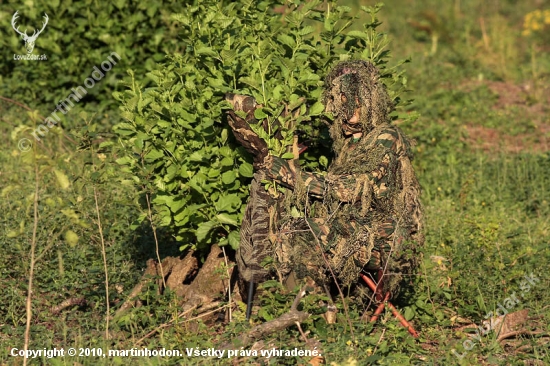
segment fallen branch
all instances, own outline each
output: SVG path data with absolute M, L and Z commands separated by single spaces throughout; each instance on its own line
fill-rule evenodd
M 133 289 L 125 302 L 116 312 L 113 317 L 115 319 L 119 317 L 125 313 L 131 308 L 135 306 L 135 300 L 141 292 L 145 284 L 150 281 L 150 276 L 154 276 L 157 275 L 157 269 L 156 264 L 154 260 L 151 259 L 147 261 L 147 267 L 145 271 L 144 275 L 140 281 Z
M 238 337 L 232 342 L 223 344 L 219 349 L 232 349 L 237 345 L 240 347 L 245 347 L 251 344 L 258 339 L 275 332 L 285 329 L 290 326 L 295 324 L 297 322 L 302 322 L 308 318 L 311 315 L 302 311 L 292 310 L 275 319 L 256 326 L 246 333 Z
M 311 315 L 302 311 L 298 311 L 297 308 L 301 300 L 306 294 L 305 288 L 302 288 L 293 302 L 290 311 L 273 320 L 267 322 L 256 326 L 244 334 L 232 341 L 221 345 L 220 349 L 232 349 L 237 345 L 240 347 L 246 347 L 253 343 L 258 339 L 275 332 L 285 329 L 290 326 L 302 322 L 308 318 Z
M 70 298 L 65 300 L 58 305 L 51 308 L 50 311 L 52 315 L 57 315 L 62 311 L 68 308 L 75 306 L 83 306 L 87 304 L 87 301 L 83 298 Z

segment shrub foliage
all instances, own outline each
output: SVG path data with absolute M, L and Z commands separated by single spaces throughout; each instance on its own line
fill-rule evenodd
M 155 85 L 149 88 L 143 86 L 142 76 L 130 71 L 132 81 L 125 91 L 114 95 L 123 104 L 123 122 L 114 127 L 126 152 L 118 161 L 144 191 L 152 195 L 158 219 L 162 226 L 169 227 L 183 247 L 206 248 L 211 244 L 238 246 L 238 231 L 248 192 L 248 185 L 253 173 L 250 157 L 235 144 L 223 111 L 229 107 L 223 96 L 228 92 L 253 96 L 262 106 L 255 114 L 258 119 L 267 120 L 270 129 L 262 134 L 273 154 L 284 156 L 297 128 L 310 139 L 319 139 L 324 107 L 319 101 L 325 75 L 335 61 L 349 59 L 367 59 L 378 65 L 397 103 L 406 81 L 402 74 L 387 66 L 387 36 L 376 31 L 379 24 L 376 14 L 382 5 L 361 8 L 372 17 L 360 30 L 352 30 L 357 16 L 352 15 L 350 8 L 320 1 L 246 1 L 223 4 L 214 0 L 206 0 L 173 16 L 179 25 L 184 51 L 169 56 L 169 62 L 146 75 Z M 325 166 L 330 151 L 304 156 L 307 169 L 318 169 L 319 161 Z M 283 110 L 294 110 L 292 121 L 283 117 Z M 282 141 L 275 139 L 276 125 L 280 126 Z
M 3 2 L 0 11 L 0 48 L 4 50 L 0 64 L 0 95 L 24 102 L 35 108 L 44 104 L 53 107 L 70 93 L 71 89 L 83 84 L 84 80 L 90 76 L 94 66 L 98 66 L 114 51 L 122 57 L 116 68 L 109 73 L 109 77 L 102 80 L 102 87 L 92 89 L 86 98 L 86 102 L 95 102 L 102 107 L 115 106 L 111 94 L 115 90 L 117 81 L 124 75 L 124 70 L 130 66 L 139 73 L 154 69 L 155 63 L 163 61 L 167 52 L 175 52 L 180 49 L 175 22 L 169 18 L 171 14 L 179 11 L 185 6 L 175 1 L 166 0 L 151 2 L 146 2 L 135 0 L 118 0 L 110 2 L 87 1 L 68 1 L 50 0 L 41 2 L 8 0 Z M 17 10 L 19 17 L 16 21 L 20 31 L 27 29 L 27 34 L 32 35 L 34 29 L 40 30 L 45 12 L 49 18 L 47 26 L 37 39 L 33 55 L 47 55 L 47 61 L 28 61 L 14 60 L 14 54 L 26 54 L 23 39 L 12 29 L 11 20 Z

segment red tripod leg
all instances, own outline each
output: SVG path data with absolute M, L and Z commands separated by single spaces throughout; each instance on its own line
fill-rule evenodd
M 393 305 L 389 300 L 390 294 L 391 293 L 387 292 L 383 299 L 383 302 L 379 305 L 371 319 L 371 322 L 376 321 L 383 310 L 386 302 L 393 314 L 408 331 L 414 338 L 418 338 L 418 334 L 412 326 L 399 312 Z M 368 286 L 376 295 L 378 301 L 378 292 L 381 292 L 381 286 L 377 285 L 370 278 L 363 274 L 360 274 L 361 278 L 366 282 Z M 381 276 L 378 277 L 381 278 Z
M 408 331 L 414 338 L 418 338 L 419 336 L 418 334 L 412 326 L 399 312 L 394 306 L 395 305 L 391 304 L 388 300 L 388 306 L 392 312 L 393 314 Z
M 380 303 L 377 308 L 370 320 L 370 322 L 375 322 L 383 311 L 385 306 L 385 303 L 389 300 L 390 294 L 389 292 L 388 292 L 383 302 Z

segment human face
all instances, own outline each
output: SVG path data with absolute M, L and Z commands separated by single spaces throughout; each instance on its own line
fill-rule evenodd
M 347 136 L 354 135 L 361 131 L 360 121 L 359 120 L 360 109 L 358 106 L 355 111 L 351 118 L 345 118 L 342 127 L 344 135 Z M 341 97 L 344 104 L 348 101 L 346 97 L 343 93 Z M 359 103 L 358 99 L 356 99 L 356 105 L 360 104 Z

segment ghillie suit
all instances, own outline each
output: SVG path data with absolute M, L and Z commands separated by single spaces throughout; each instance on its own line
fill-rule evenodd
M 294 195 L 288 200 L 280 222 L 278 239 L 273 250 L 278 263 L 278 272 L 284 276 L 293 271 L 299 277 L 308 276 L 325 285 L 331 281 L 322 251 L 340 282 L 346 286 L 356 282 L 361 270 L 378 270 L 383 267 L 385 273 L 391 273 L 384 282 L 384 291 L 395 292 L 404 274 L 410 273 L 417 263 L 416 248 L 424 242 L 421 235 L 422 213 L 419 201 L 420 188 L 411 164 L 412 155 L 410 142 L 399 129 L 391 124 L 389 116 L 393 106 L 375 66 L 365 61 L 340 62 L 326 78 L 324 97 L 327 112 L 331 112 L 334 117 L 330 130 L 336 157 L 329 167 L 326 175 L 304 172 L 291 168 L 286 160 L 268 155 L 263 162 L 268 177 L 294 190 Z M 291 218 L 292 205 L 305 208 L 305 218 Z
M 325 286 L 332 281 L 325 259 L 341 283 L 346 286 L 356 282 L 361 271 L 384 269 L 384 273 L 391 273 L 384 283 L 384 291 L 395 292 L 404 274 L 410 273 L 417 263 L 416 248 L 424 242 L 421 235 L 422 215 L 419 199 L 420 188 L 411 165 L 412 156 L 410 143 L 400 130 L 391 124 L 389 116 L 393 106 L 375 66 L 365 61 L 340 62 L 326 78 L 324 97 L 325 109 L 334 116 L 330 132 L 336 157 L 329 167 L 326 175 L 301 171 L 299 167 L 284 159 L 266 154 L 266 148 L 246 123 L 253 122 L 253 109 L 244 120 L 230 113 L 235 136 L 255 157 L 256 173 L 251 188 L 251 197 L 247 206 L 241 230 L 241 246 L 236 255 L 241 278 L 255 282 L 264 280 L 270 273 L 270 269 L 263 266 L 262 262 L 269 257 L 274 259 L 275 269 L 282 279 L 292 272 L 299 278 L 309 276 Z M 291 190 L 284 198 L 271 196 L 260 184 L 262 179 L 275 180 Z
M 227 111 L 229 116 L 228 120 L 236 138 L 254 158 L 254 166 L 256 170 L 250 188 L 250 195 L 242 221 L 241 230 L 240 244 L 236 254 L 236 258 L 240 278 L 247 283 L 258 283 L 263 281 L 270 275 L 270 270 L 263 267 L 262 262 L 273 255 L 273 231 L 282 208 L 283 194 L 275 195 L 269 192 L 260 183 L 267 178 L 264 169 L 259 169 L 268 153 L 267 144 L 250 128 L 250 124 L 255 124 L 259 123 L 254 117 L 254 111 L 258 106 L 252 97 L 232 94 L 227 94 L 225 99 L 233 105 L 233 111 Z M 234 111 L 242 111 L 248 114 L 244 118 L 238 117 Z M 283 136 L 274 136 L 278 139 Z M 267 126 L 263 126 L 267 131 Z

